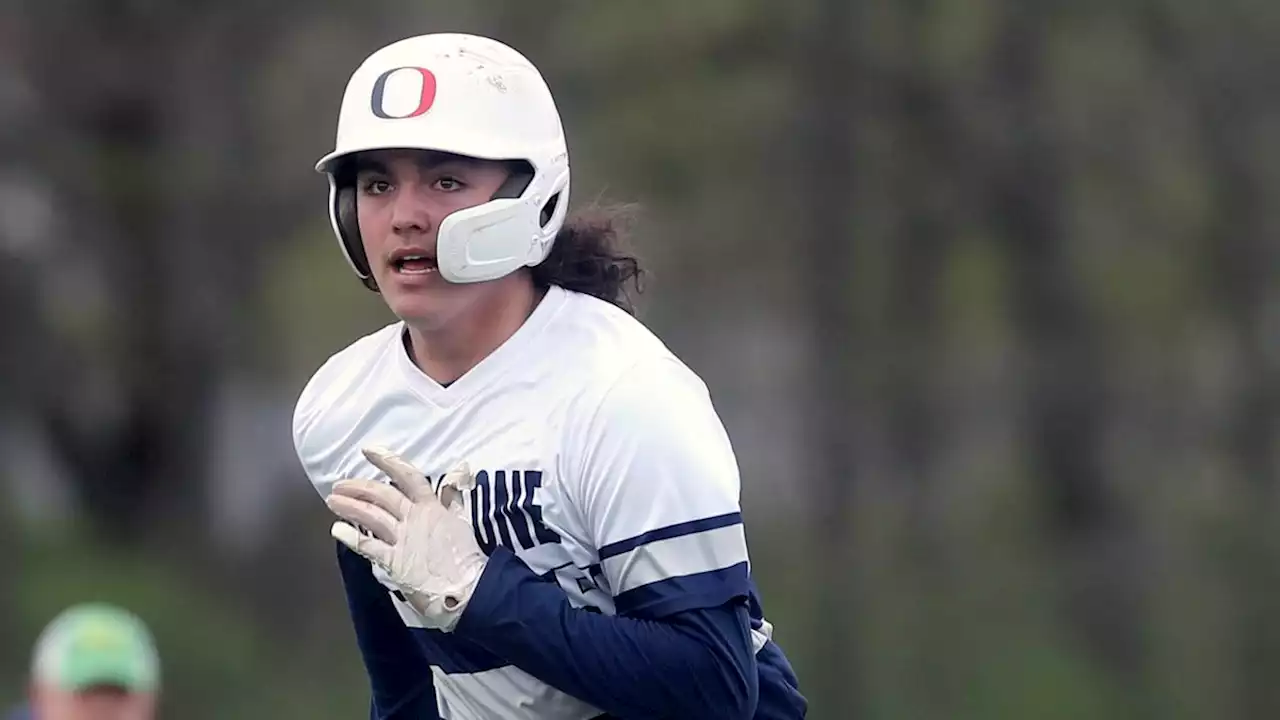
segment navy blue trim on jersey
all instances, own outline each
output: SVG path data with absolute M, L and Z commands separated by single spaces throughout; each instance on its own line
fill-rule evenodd
M 807 703 L 798 690 L 794 672 L 778 646 L 769 641 L 753 658 L 750 628 L 761 626 L 761 609 L 755 588 L 748 578 L 745 599 L 737 596 L 722 605 L 678 611 L 659 620 L 633 617 L 613 617 L 573 607 L 556 584 L 536 575 L 505 547 L 495 552 L 457 629 L 452 633 L 405 627 L 386 588 L 373 577 L 368 561 L 338 544 L 338 559 L 359 645 L 373 691 L 370 720 L 438 720 L 430 664 L 449 672 L 476 672 L 514 664 L 547 683 L 619 717 L 660 716 L 770 720 L 804 719 Z
M 739 511 L 725 514 L 676 524 L 648 531 L 637 536 L 605 545 L 599 548 L 598 555 L 601 561 L 633 550 L 643 545 L 659 541 L 740 524 L 743 520 Z
M 454 634 L 426 628 L 408 628 L 409 631 L 418 643 L 424 656 L 430 665 L 437 666 L 447 674 L 470 673 L 478 673 L 507 666 L 511 664 L 475 643 Z
M 753 579 L 749 579 L 748 590 L 749 595 L 748 600 L 748 607 L 751 619 L 751 627 L 755 630 L 759 630 L 763 627 L 764 619 L 764 613 L 759 591 Z
M 726 568 L 665 579 L 637 587 L 619 594 L 614 598 L 617 614 L 656 619 L 687 610 L 718 606 L 738 598 L 747 599 L 751 590 L 748 563 L 742 562 Z
M 475 642 L 550 685 L 619 717 L 695 717 L 710 720 L 747 720 L 755 716 L 759 678 L 752 645 L 746 593 L 718 606 L 690 609 L 659 620 L 601 614 L 573 606 L 558 585 L 542 579 L 506 548 L 498 548 L 493 554 L 453 634 Z
M 779 646 L 772 641 L 768 641 L 756 655 L 756 663 L 758 670 L 758 698 L 754 720 L 797 720 L 807 717 L 807 700 L 799 691 L 797 678 L 791 665 Z
M 807 700 L 799 691 L 797 677 L 788 659 L 777 644 L 770 640 L 756 653 L 756 661 L 759 671 L 759 696 L 756 714 L 757 719 L 783 720 L 806 717 L 807 712 Z M 751 629 L 759 631 L 764 627 L 764 613 L 759 591 L 753 579 L 749 579 L 748 609 Z
M 336 543 L 337 560 L 358 645 L 371 687 L 370 720 L 438 720 L 439 716 L 430 664 L 393 605 L 387 589 L 373 576 L 369 562 L 340 543 Z

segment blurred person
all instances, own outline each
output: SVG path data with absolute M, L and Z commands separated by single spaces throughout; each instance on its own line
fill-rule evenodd
M 153 638 L 144 623 L 132 613 L 110 604 L 88 603 L 71 607 L 55 618 L 44 630 L 36 643 L 29 689 L 29 705 L 15 711 L 9 718 L 27 720 L 151 720 L 155 718 L 159 678 L 159 661 Z
M 749 568 L 736 457 L 704 383 L 632 315 L 628 288 L 638 289 L 639 263 L 621 249 L 618 217 L 566 220 L 571 182 L 567 147 L 558 110 L 540 72 L 520 52 L 489 38 L 449 33 L 411 37 L 376 50 L 350 76 L 341 104 L 335 148 L 316 165 L 329 179 L 329 214 L 340 248 L 361 282 L 381 296 L 398 321 L 356 341 L 324 362 L 302 390 L 293 419 L 294 444 L 302 465 L 337 520 L 331 528 L 354 631 L 371 686 L 371 718 L 528 719 L 582 720 L 611 717 L 802 718 L 807 709 L 790 664 L 771 636 Z

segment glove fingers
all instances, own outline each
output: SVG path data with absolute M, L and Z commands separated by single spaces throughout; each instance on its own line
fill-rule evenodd
M 396 520 L 403 520 L 407 515 L 411 501 L 395 487 L 384 483 L 371 480 L 357 479 L 340 480 L 334 484 L 330 496 L 343 496 L 375 505 L 387 512 Z
M 430 484 L 422 472 L 399 456 L 387 449 L 379 447 L 370 447 L 362 450 L 365 457 L 374 465 L 387 474 L 392 484 L 413 502 L 420 502 L 435 497 Z
M 339 521 L 333 524 L 331 528 L 331 535 L 345 546 L 369 560 L 385 568 L 390 566 L 392 553 L 391 547 L 380 540 L 363 534 L 350 524 Z
M 447 473 L 437 486 L 437 494 L 443 505 L 447 508 L 454 508 L 454 502 L 459 503 L 458 507 L 461 509 L 462 495 L 470 492 L 475 486 L 475 480 L 470 471 L 468 464 L 464 462 L 458 468 Z
M 393 543 L 397 541 L 396 533 L 397 519 L 384 509 L 375 504 L 341 494 L 333 493 L 326 500 L 326 504 L 335 515 L 365 528 L 376 537 L 384 542 Z

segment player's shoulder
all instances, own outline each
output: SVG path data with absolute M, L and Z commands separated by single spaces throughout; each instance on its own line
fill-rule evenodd
M 588 378 L 603 387 L 611 387 L 623 378 L 662 380 L 672 373 L 697 380 L 696 375 L 655 332 L 632 314 L 610 303 L 588 295 L 569 292 L 563 312 L 558 314 L 554 340 L 557 345 L 572 353 L 574 370 L 580 378 Z
M 737 489 L 737 463 L 727 431 L 716 409 L 708 385 L 695 370 L 637 320 L 621 310 L 598 307 L 600 302 L 582 302 L 586 308 L 578 320 L 594 339 L 569 361 L 571 365 L 588 364 L 578 372 L 584 376 L 583 401 L 566 434 L 566 472 L 583 503 L 629 478 L 645 478 L 639 482 L 650 483 L 673 472 L 697 475 L 708 488 Z
M 299 394 L 294 410 L 293 425 L 295 443 L 301 447 L 307 434 L 333 410 L 341 406 L 344 401 L 367 396 L 367 384 L 380 374 L 369 372 L 379 365 L 388 362 L 403 330 L 403 323 L 395 322 L 356 340 L 326 359 L 312 375 Z
M 709 403 L 709 390 L 703 379 L 648 327 L 633 315 L 609 303 L 586 295 L 572 294 L 558 331 L 572 339 L 565 344 L 572 349 L 573 371 L 588 387 L 595 400 L 594 414 L 597 420 L 624 419 L 633 411 L 656 405 L 664 405 L 676 410 L 689 402 L 700 404 Z

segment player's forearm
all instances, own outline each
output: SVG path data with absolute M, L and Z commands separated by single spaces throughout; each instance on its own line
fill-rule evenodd
M 339 544 L 337 548 L 338 563 L 359 648 L 371 685 L 371 720 L 439 720 L 431 669 L 411 637 L 395 609 L 385 588 L 371 575 L 369 562 Z
M 688 612 L 661 620 L 608 616 L 572 607 L 560 587 L 543 581 L 510 553 L 500 548 L 493 556 L 455 632 L 480 645 L 550 685 L 620 717 L 679 717 L 741 719 L 753 717 L 757 696 L 757 676 L 745 609 L 720 608 Z

